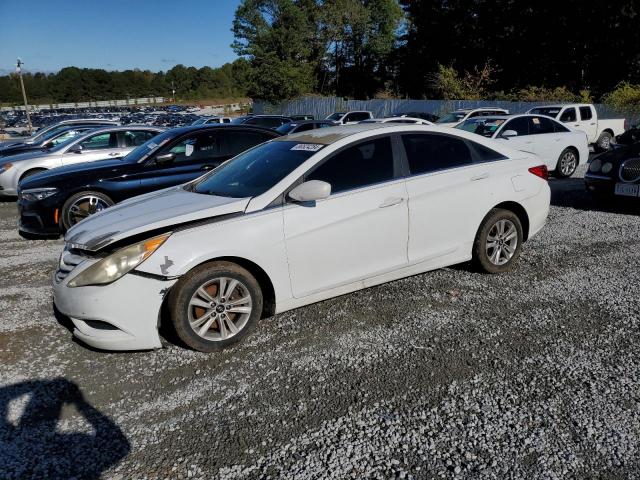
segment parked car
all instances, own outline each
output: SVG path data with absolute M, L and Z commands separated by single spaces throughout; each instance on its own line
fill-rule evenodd
M 460 109 L 449 113 L 438 119 L 435 123 L 440 126 L 453 127 L 470 118 L 503 115 L 508 115 L 509 111 L 505 109 L 490 107 L 482 107 L 484 108 L 468 109 Z
M 148 141 L 120 160 L 105 160 L 76 166 L 64 167 L 27 179 L 20 183 L 18 205 L 20 214 L 19 229 L 23 236 L 46 235 L 58 235 L 91 214 L 101 211 L 127 198 L 187 182 L 218 166 L 223 162 L 247 149 L 281 135 L 272 130 L 254 126 L 208 125 L 185 127 L 169 130 Z
M 12 139 L 0 142 L 0 146 L 5 147 L 18 143 L 25 144 L 29 144 L 38 143 L 45 136 L 72 126 L 80 127 L 83 126 L 88 126 L 96 128 L 102 126 L 117 126 L 119 122 L 110 120 L 96 119 L 72 119 L 70 120 L 65 120 L 51 124 L 38 130 L 31 136 L 18 139 Z
M 621 146 L 610 151 L 602 154 L 592 160 L 584 178 L 587 190 L 592 193 L 598 198 L 605 198 L 609 199 L 613 197 L 640 200 L 640 143 L 636 142 L 629 145 Z
M 293 121 L 289 123 L 286 123 L 275 129 L 281 134 L 286 135 L 314 129 L 319 128 L 324 128 L 334 126 L 336 125 L 333 122 L 321 120 L 309 120 L 305 121 Z
M 0 158 L 0 196 L 16 196 L 18 183 L 28 177 L 53 168 L 109 158 L 119 158 L 123 157 L 136 147 L 165 130 L 159 127 L 147 126 L 122 126 L 93 129 L 45 151 L 28 152 L 11 156 L 4 161 Z
M 428 121 L 432 123 L 437 122 L 440 117 L 434 114 L 423 112 L 409 111 L 411 112 L 397 112 L 391 115 L 393 117 L 401 117 L 420 118 Z
M 237 124 L 261 126 L 261 127 L 272 128 L 274 129 L 284 124 L 291 122 L 293 120 L 289 117 L 277 115 L 250 115 L 238 117 L 232 120 L 232 123 Z
M 312 115 L 306 115 L 302 114 L 304 115 L 292 115 L 288 116 L 292 119 L 292 121 L 302 122 L 300 121 L 310 120 L 314 120 L 314 116 Z
M 368 119 L 359 123 L 391 123 L 408 124 L 412 124 L 433 125 L 433 123 L 429 121 L 425 120 L 421 118 L 415 118 L 403 116 L 404 117 L 396 117 L 380 118 Z
M 626 129 L 626 119 L 599 119 L 597 112 L 593 104 L 563 104 L 561 105 L 554 105 L 532 108 L 527 112 L 538 115 L 545 115 L 553 118 L 563 123 L 573 129 L 584 131 L 587 135 L 589 144 L 593 144 L 596 151 L 605 151 L 609 149 L 613 138 L 618 135 L 622 134 Z
M 69 139 L 95 127 L 79 126 L 69 126 L 62 129 L 54 129 L 40 138 L 37 142 L 27 143 L 16 143 L 6 146 L 0 146 L 0 162 L 10 156 L 33 151 L 40 151 L 47 150 L 67 141 Z
M 336 124 L 346 125 L 358 123 L 364 120 L 374 118 L 372 112 L 368 111 L 351 111 L 347 112 L 336 112 L 326 117 L 326 120 L 332 121 Z
M 580 164 L 588 162 L 589 150 L 586 136 L 583 132 L 568 129 L 559 122 L 543 115 L 524 115 L 479 117 L 471 118 L 459 124 L 456 128 L 475 133 L 502 142 L 508 143 L 510 147 L 524 151 L 534 153 L 543 160 L 548 169 L 561 178 L 566 178 L 572 175 Z
M 214 124 L 231 123 L 231 117 L 225 117 L 215 116 L 213 117 L 202 117 L 198 119 L 191 123 L 191 125 L 203 125 Z
M 470 260 L 477 268 L 490 273 L 508 272 L 518 260 L 522 244 L 541 230 L 549 212 L 550 190 L 546 180 L 546 168 L 538 158 L 466 131 L 420 125 L 360 124 L 283 136 L 247 151 L 190 183 L 131 199 L 86 220 L 69 230 L 53 283 L 55 306 L 75 324 L 74 336 L 93 347 L 110 350 L 161 348 L 158 321 L 171 321 L 180 339 L 192 348 L 203 351 L 216 351 L 242 339 L 259 318 L 389 281 Z M 169 317 L 160 317 L 165 298 Z
M 636 127 L 632 127 L 623 133 L 616 136 L 616 140 L 614 146 L 631 145 L 635 143 L 640 142 L 640 128 Z

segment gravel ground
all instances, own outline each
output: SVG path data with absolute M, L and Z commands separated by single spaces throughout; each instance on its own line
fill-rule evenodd
M 547 227 L 524 247 L 518 267 L 508 275 L 490 276 L 473 273 L 464 265 L 432 272 L 340 297 L 264 320 L 244 343 L 219 354 L 200 354 L 172 344 L 157 352 L 107 353 L 91 350 L 73 341 L 69 330 L 53 314 L 49 281 L 62 241 L 24 241 L 15 233 L 16 209 L 12 202 L 0 203 L 0 373 L 0 478 L 348 478 L 638 478 L 640 474 L 640 225 L 638 211 L 602 209 L 587 197 L 580 178 L 552 182 L 553 205 Z

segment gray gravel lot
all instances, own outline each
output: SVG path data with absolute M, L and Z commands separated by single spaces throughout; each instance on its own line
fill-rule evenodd
M 564 181 L 552 180 L 553 205 L 547 228 L 524 246 L 518 267 L 510 275 L 490 276 L 473 273 L 464 265 L 428 273 L 337 298 L 262 321 L 245 343 L 218 354 L 202 354 L 171 344 L 159 351 L 131 353 L 97 353 L 77 343 L 53 314 L 49 278 L 62 245 L 61 241 L 25 241 L 15 232 L 16 208 L 12 202 L 0 203 L 0 440 L 0 478 L 388 478 L 636 478 L 640 477 L 640 210 L 601 208 L 586 195 L 580 177 Z

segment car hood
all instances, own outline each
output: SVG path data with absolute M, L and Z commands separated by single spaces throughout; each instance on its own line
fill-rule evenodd
M 98 174 L 102 171 L 106 172 L 115 170 L 130 165 L 120 160 L 108 159 L 91 162 L 88 162 L 76 165 L 71 165 L 63 166 L 38 174 L 38 176 L 24 181 L 23 188 L 33 188 L 47 185 L 57 183 L 71 177 L 76 178 L 86 175 L 94 175 Z M 11 161 L 16 156 L 7 157 L 7 161 Z
M 92 251 L 97 251 L 115 242 L 140 234 L 192 222 L 230 214 L 244 212 L 250 198 L 241 199 L 215 196 L 190 192 L 179 186 L 177 186 L 131 198 L 115 206 L 93 215 L 77 224 L 68 231 L 64 240 L 76 248 Z

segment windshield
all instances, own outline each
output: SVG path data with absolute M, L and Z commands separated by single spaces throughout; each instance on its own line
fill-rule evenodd
M 459 122 L 466 116 L 467 112 L 464 112 L 456 111 L 447 114 L 436 121 L 436 123 L 457 123 Z
M 66 123 L 61 125 L 53 125 L 45 128 L 35 134 L 29 141 L 34 142 L 39 142 L 47 138 L 51 138 L 51 136 L 69 127 Z
M 244 198 L 257 196 L 267 191 L 323 147 L 323 145 L 283 141 L 276 141 L 262 144 L 237 156 L 203 177 L 184 187 L 197 193 L 236 198 Z
M 337 112 L 332 114 L 326 118 L 328 120 L 337 121 L 341 119 L 345 114 L 344 112 Z
M 531 114 L 543 115 L 548 116 L 555 118 L 560 112 L 562 108 L 556 107 L 539 107 L 531 110 L 530 111 Z
M 278 132 L 284 135 L 288 134 L 292 130 L 299 124 L 293 123 L 286 123 L 275 129 Z
M 488 138 L 491 138 L 496 131 L 507 119 L 490 119 L 479 117 L 469 119 L 458 125 L 455 128 L 478 134 Z
M 207 118 L 200 118 L 192 123 L 191 125 L 197 125 L 204 124 L 206 122 Z

